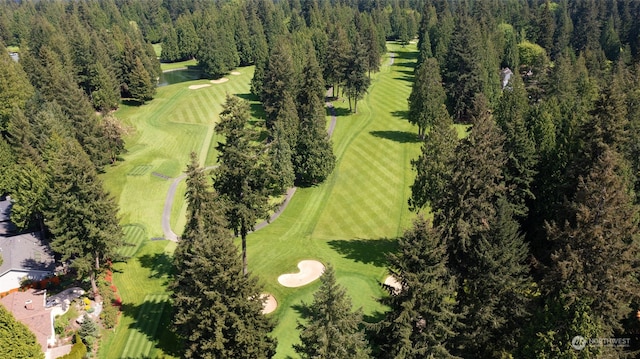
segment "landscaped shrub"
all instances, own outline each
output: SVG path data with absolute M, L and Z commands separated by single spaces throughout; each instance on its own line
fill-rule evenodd
M 96 323 L 86 314 L 83 317 L 83 321 L 78 332 L 81 338 L 88 348 L 92 348 L 94 343 L 95 343 L 95 339 L 99 337 L 99 329 Z
M 105 275 L 99 283 L 99 291 L 103 301 L 103 309 L 100 316 L 103 326 L 108 329 L 114 328 L 117 323 L 119 308 L 121 304 L 121 300 L 116 293 L 117 289 L 112 282 L 112 275 L 111 271 L 106 271 Z
M 76 334 L 75 337 L 74 342 L 75 342 L 71 349 L 70 353 L 64 356 L 60 357 L 60 359 L 82 359 L 86 356 L 87 352 L 87 348 L 85 344 L 83 342 L 78 334 Z

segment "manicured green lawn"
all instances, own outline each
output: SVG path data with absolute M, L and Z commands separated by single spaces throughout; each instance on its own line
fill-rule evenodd
M 284 213 L 272 224 L 248 237 L 249 268 L 265 284 L 265 290 L 273 294 L 280 304 L 273 316 L 279 323 L 274 332 L 279 342 L 277 358 L 296 356 L 291 346 L 298 338 L 296 324 L 300 317 L 300 303 L 312 301 L 313 292 L 320 286 L 318 281 L 301 288 L 285 288 L 277 283 L 279 274 L 297 271 L 297 262 L 303 259 L 316 259 L 335 266 L 338 281 L 347 288 L 355 307 L 363 307 L 368 322 L 377 320 L 385 309 L 376 300 L 384 294 L 380 284 L 387 274 L 385 255 L 395 248 L 395 240 L 410 223 L 413 216 L 408 210 L 409 187 L 414 179 L 409 160 L 418 156 L 420 146 L 415 129 L 405 119 L 416 52 L 415 45 L 405 48 L 389 43 L 389 51 L 398 54 L 392 67 L 388 56 L 384 57 L 381 72 L 373 75 L 370 94 L 358 104 L 359 114 L 348 115 L 348 104 L 339 100 L 334 102 L 339 117 L 332 142 L 337 158 L 336 169 L 326 182 L 316 187 L 298 190 Z M 124 106 L 115 114 L 131 129 L 123 162 L 108 170 L 104 177 L 107 187 L 120 204 L 122 221 L 129 241 L 137 243 L 139 237 L 161 237 L 161 214 L 170 181 L 153 174 L 174 177 L 180 175 L 187 163 L 190 150 L 199 153 L 203 165 L 215 164 L 213 127 L 227 92 L 251 99 L 248 95 L 252 68 L 241 68 L 239 76 L 230 76 L 227 83 L 189 91 L 189 85 L 210 84 L 207 80 L 190 81 L 159 88 L 156 99 L 141 107 Z M 134 258 L 125 263 L 115 263 L 114 279 L 124 302 L 121 322 L 116 331 L 105 340 L 100 353 L 100 358 L 116 358 L 122 355 L 129 339 L 144 324 L 135 322 L 144 312 L 145 299 L 149 294 L 166 293 L 167 263 L 176 243 L 144 239 L 141 243 Z M 148 340 L 156 339 L 153 355 L 176 355 L 168 347 L 176 340 L 164 330 L 170 321 L 165 307 L 157 331 L 147 329 Z M 184 223 L 184 186 L 180 186 L 172 212 L 172 227 L 179 234 Z M 260 114 L 260 108 L 252 106 L 253 113 Z
M 161 63 L 161 67 L 162 71 L 165 71 L 178 69 L 183 68 L 192 67 L 197 65 L 197 60 L 193 59 L 189 60 L 183 61 L 180 62 L 166 63 Z
M 171 260 L 176 244 L 165 240 L 155 241 L 146 240 L 134 258 L 125 263 L 115 263 L 113 278 L 123 302 L 119 322 L 114 332 L 109 331 L 104 333 L 99 354 L 100 358 L 141 358 L 145 356 L 136 356 L 138 352 L 155 353 L 153 357 L 161 355 L 170 356 L 175 348 L 175 340 L 164 332 L 164 328 L 169 328 L 170 318 L 170 312 L 162 300 L 154 304 L 149 295 L 159 295 L 163 298 L 168 298 L 169 293 L 166 288 L 172 268 Z M 128 351 L 128 357 L 124 355 L 124 350 Z M 164 336 L 166 340 L 157 340 Z
M 410 224 L 412 216 L 408 210 L 407 202 L 413 177 L 409 161 L 418 156 L 420 145 L 415 129 L 405 118 L 415 55 L 414 48 L 403 48 L 389 43 L 389 51 L 398 53 L 393 65 L 389 67 L 389 57 L 384 57 L 381 72 L 374 75 L 369 96 L 358 104 L 358 115 L 339 116 L 333 139 L 334 148 L 338 161 L 335 171 L 326 182 L 317 187 L 298 190 L 284 213 L 271 225 L 249 236 L 248 241 L 248 258 L 250 271 L 260 275 L 267 289 L 279 302 L 279 307 L 273 315 L 279 323 L 274 333 L 279 342 L 277 358 L 296 356 L 291 345 L 299 340 L 296 324 L 300 317 L 299 306 L 302 301 L 311 302 L 313 291 L 320 285 L 317 281 L 303 288 L 285 288 L 278 284 L 277 278 L 280 274 L 297 271 L 296 264 L 303 259 L 316 259 L 334 265 L 339 282 L 347 287 L 355 307 L 362 307 L 368 320 L 377 320 L 384 309 L 376 300 L 384 294 L 380 284 L 387 275 L 385 255 L 395 248 L 395 239 Z M 349 105 L 338 100 L 334 102 L 338 114 L 346 114 Z
M 147 104 L 139 106 L 122 105 L 115 115 L 128 127 L 130 133 L 126 138 L 126 152 L 123 156 L 124 160 L 109 168 L 103 178 L 109 191 L 114 195 L 121 209 L 121 224 L 134 224 L 142 226 L 150 238 L 163 236 L 161 228 L 161 217 L 165 199 L 171 180 L 161 176 L 174 178 L 182 174 L 189 160 L 189 153 L 194 150 L 199 156 L 203 164 L 210 165 L 215 163 L 216 153 L 212 149 L 217 140 L 213 130 L 227 93 L 248 96 L 249 84 L 253 71 L 252 67 L 238 69 L 241 75 L 229 77 L 230 81 L 220 84 L 213 84 L 206 80 L 183 82 L 158 88 L 156 98 Z M 182 213 L 180 209 L 183 204 L 184 186 L 177 192 L 173 215 Z M 208 84 L 209 87 L 192 90 L 188 86 Z M 181 220 L 172 216 L 173 223 L 177 223 Z

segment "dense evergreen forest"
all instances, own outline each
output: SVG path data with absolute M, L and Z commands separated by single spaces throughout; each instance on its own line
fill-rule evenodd
M 412 162 L 417 175 L 408 202 L 418 218 L 398 241 L 398 250 L 388 257 L 389 269 L 403 286 L 380 300 L 390 308 L 379 323 L 365 323 L 328 268 L 311 308 L 313 321 L 300 327 L 302 344 L 294 349 L 303 357 L 365 358 L 572 358 L 636 356 L 640 331 L 639 233 L 640 177 L 640 2 L 629 0 L 459 0 L 260 0 L 218 1 L 128 0 L 26 1 L 0 0 L 0 46 L 19 52 L 19 62 L 0 50 L 0 191 L 12 197 L 12 219 L 20 230 L 34 228 L 44 231 L 59 260 L 98 290 L 97 279 L 108 261 L 120 260 L 116 253 L 123 240 L 115 202 L 104 189 L 99 174 L 122 157 L 127 130 L 111 113 L 123 102 L 142 106 L 153 100 L 162 62 L 196 59 L 203 78 L 220 78 L 238 66 L 255 65 L 251 90 L 264 106 L 264 125 L 250 125 L 248 103 L 229 95 L 215 131 L 226 139 L 218 147 L 220 168 L 211 187 L 194 157 L 187 170 L 188 225 L 175 255 L 176 276 L 173 283 L 174 325 L 185 357 L 257 358 L 274 356 L 276 340 L 268 335 L 275 324 L 261 314 L 260 285 L 246 269 L 246 236 L 257 220 L 269 215 L 269 199 L 294 186 L 314 186 L 328 178 L 336 159 L 325 126 L 324 96 L 345 98 L 355 114 L 390 40 L 406 45 L 417 39 L 420 52 L 406 117 L 423 141 L 421 155 Z M 586 338 L 632 338 L 629 345 L 589 345 L 578 351 L 570 345 L 577 334 Z M 459 140 L 453 124 L 470 124 L 467 136 Z M 233 236 L 241 236 L 244 256 L 238 258 Z M 162 43 L 162 53 L 158 59 L 151 44 Z

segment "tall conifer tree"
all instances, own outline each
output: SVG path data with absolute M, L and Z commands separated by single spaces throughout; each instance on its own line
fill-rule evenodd
M 425 218 L 419 217 L 410 230 L 406 231 L 403 237 L 398 240 L 399 250 L 390 256 L 390 271 L 402 286 L 398 289 L 394 289 L 389 297 L 384 297 L 381 301 L 391 308 L 382 321 L 375 326 L 379 329 L 381 358 L 455 358 L 450 353 L 452 339 L 459 329 L 460 315 L 455 313 L 456 300 L 456 289 L 455 280 L 447 267 L 446 245 L 437 229 L 431 228 Z
M 344 288 L 336 282 L 334 267 L 328 265 L 320 279 L 323 284 L 314 295 L 314 300 L 310 305 L 306 305 L 309 313 L 305 323 L 299 323 L 301 344 L 293 345 L 296 352 L 306 359 L 317 358 L 351 358 L 362 359 L 370 357 L 368 346 L 362 328 L 362 310 L 352 311 L 351 301 Z
M 51 244 L 52 249 L 61 256 L 62 261 L 70 264 L 80 276 L 89 275 L 93 289 L 97 291 L 96 277 L 105 261 L 115 259 L 118 248 L 123 244 L 123 234 L 118 222 L 116 204 L 103 188 L 102 183 L 89 159 L 76 142 L 71 139 L 65 139 L 49 163 L 49 174 L 51 182 L 49 193 L 49 201 L 45 213 L 46 223 L 53 236 Z
M 219 154 L 218 159 L 219 167 L 216 171 L 214 186 L 226 206 L 226 216 L 229 228 L 233 230 L 236 236 L 240 236 L 242 240 L 242 250 L 243 270 L 244 274 L 248 274 L 246 239 L 249 232 L 253 230 L 256 221 L 260 218 L 266 218 L 268 214 L 268 200 L 272 190 L 272 182 L 269 172 L 270 165 L 263 145 L 254 143 L 258 137 L 257 131 L 248 127 L 249 115 L 249 107 L 248 103 L 235 96 L 228 96 L 220 114 L 221 120 L 216 126 L 215 131 L 225 138 L 225 142 L 219 142 L 217 148 Z

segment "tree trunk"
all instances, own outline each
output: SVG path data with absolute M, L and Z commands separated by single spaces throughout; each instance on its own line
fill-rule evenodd
M 95 255 L 95 269 L 91 274 L 90 276 L 92 289 L 94 294 L 94 297 L 98 295 L 98 290 L 96 282 L 96 276 L 100 268 L 99 260 L 99 256 L 96 252 Z
M 351 96 L 348 96 L 349 106 L 350 111 L 352 112 L 352 107 Z
M 247 276 L 246 275 L 248 274 L 247 257 L 246 233 L 243 233 L 242 238 L 242 257 L 243 275 Z
M 357 113 L 357 98 L 355 98 L 354 101 L 354 113 L 358 114 Z

